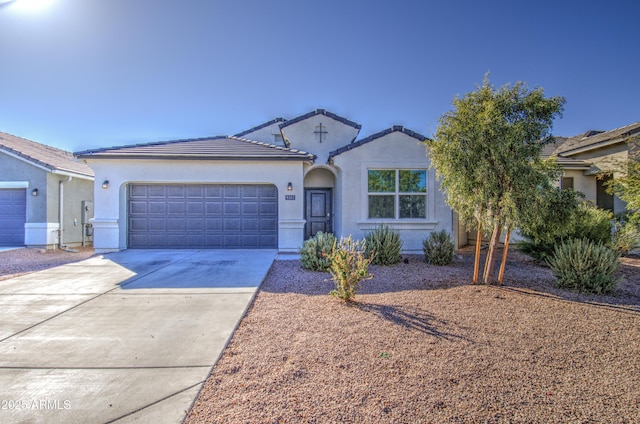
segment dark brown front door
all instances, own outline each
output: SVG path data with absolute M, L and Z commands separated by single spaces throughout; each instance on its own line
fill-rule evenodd
M 305 217 L 306 221 L 305 232 L 305 239 L 308 239 L 320 231 L 327 233 L 333 232 L 332 223 L 332 189 L 305 189 Z
M 606 192 L 606 183 L 612 179 L 612 175 L 604 175 L 606 176 L 599 177 L 596 182 L 597 186 L 597 198 L 596 203 L 599 208 L 611 211 L 615 210 L 614 209 L 614 199 L 612 195 Z

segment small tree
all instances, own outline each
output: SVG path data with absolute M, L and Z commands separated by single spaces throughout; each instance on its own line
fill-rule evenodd
M 553 138 L 549 137 L 553 119 L 561 113 L 565 100 L 561 97 L 545 98 L 542 88 L 531 90 L 522 82 L 496 89 L 489 82 L 487 74 L 482 84 L 475 91 L 453 100 L 454 109 L 441 117 L 433 140 L 427 141 L 430 157 L 447 197 L 447 201 L 465 223 L 476 228 L 491 228 L 492 232 L 484 275 L 485 283 L 492 283 L 495 257 L 502 230 L 506 228 L 508 236 L 512 228 L 519 224 L 520 211 L 536 193 L 537 187 L 558 176 L 557 164 L 544 162 L 539 158 L 544 142 L 552 142 Z M 477 282 L 477 265 L 474 271 L 474 282 Z M 479 260 L 479 250 L 476 250 L 476 265 Z M 504 269 L 499 273 L 502 278 Z

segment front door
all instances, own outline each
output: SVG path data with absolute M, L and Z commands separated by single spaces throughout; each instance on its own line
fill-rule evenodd
M 320 231 L 327 233 L 333 232 L 332 223 L 332 189 L 315 189 L 305 189 L 305 217 L 306 221 L 305 230 L 305 239 L 308 239 Z

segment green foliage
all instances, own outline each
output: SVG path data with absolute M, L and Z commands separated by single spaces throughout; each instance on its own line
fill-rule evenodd
M 614 250 L 618 251 L 622 254 L 626 254 L 635 247 L 640 245 L 640 230 L 637 225 L 631 222 L 627 222 L 623 225 L 618 224 L 616 227 L 616 231 L 614 234 L 612 246 Z
M 537 198 L 533 198 L 526 214 L 522 221 L 521 234 L 525 237 L 525 241 L 520 245 L 523 251 L 538 259 L 543 260 L 552 255 L 556 246 L 565 240 L 577 238 L 579 239 L 586 238 L 594 242 L 609 245 L 611 241 L 611 222 L 612 216 L 610 212 L 597 208 L 585 202 L 580 202 L 580 196 L 572 190 L 564 190 L 553 188 L 542 193 Z
M 368 272 L 368 268 L 371 262 L 371 258 L 366 258 L 364 252 L 366 242 L 354 241 L 350 236 L 347 238 L 342 238 L 335 245 L 332 253 L 330 257 L 331 262 L 330 271 L 335 287 L 329 294 L 347 302 L 352 302 L 363 281 L 373 278 L 373 276 Z
M 640 156 L 630 157 L 625 162 L 617 163 L 617 167 L 614 178 L 606 182 L 607 190 L 610 194 L 614 194 L 627 204 L 627 210 L 640 214 Z M 631 143 L 640 143 L 640 136 L 629 142 Z
M 522 82 L 496 89 L 490 84 L 486 74 L 482 85 L 475 91 L 453 100 L 454 110 L 448 112 L 441 117 L 433 139 L 427 142 L 431 164 L 435 169 L 448 203 L 464 223 L 472 227 L 478 224 L 485 229 L 492 228 L 492 235 L 485 272 L 485 283 L 490 283 L 493 278 L 493 267 L 500 233 L 504 227 L 511 228 L 519 226 L 521 210 L 527 208 L 538 187 L 547 185 L 550 179 L 559 176 L 559 168 L 554 161 L 541 161 L 540 154 L 544 144 L 554 140 L 550 137 L 553 119 L 561 113 L 565 99 L 561 97 L 545 98 L 542 88 L 531 90 Z
M 387 225 L 381 225 L 365 237 L 365 257 L 372 258 L 372 263 L 376 265 L 392 265 L 401 261 L 401 255 L 402 241 L 399 232 L 391 228 Z
M 448 203 L 459 215 L 463 221 L 473 224 L 481 222 L 484 228 L 490 228 L 497 223 L 517 225 L 518 209 L 525 207 L 529 194 L 551 177 L 558 175 L 558 166 L 552 162 L 543 163 L 540 158 L 541 149 L 545 143 L 553 141 L 549 136 L 554 118 L 561 113 L 565 100 L 561 97 L 545 98 L 542 89 L 529 90 L 522 82 L 496 89 L 489 83 L 486 75 L 482 85 L 475 91 L 453 100 L 454 109 L 442 116 L 433 139 L 427 142 L 432 164 L 441 180 L 441 184 L 446 194 Z
M 571 239 L 557 246 L 553 255 L 546 261 L 552 270 L 557 282 L 558 287 L 571 289 L 598 294 L 608 293 L 614 290 L 620 280 L 613 278 L 619 264 L 619 253 L 612 250 L 598 243 L 585 239 Z
M 576 238 L 586 238 L 596 243 L 600 243 L 604 245 L 610 245 L 612 236 L 611 229 L 611 221 L 613 217 L 612 213 L 608 211 L 587 204 L 583 204 L 578 213 L 574 225 L 571 237 Z
M 318 232 L 311 238 L 305 241 L 300 251 L 301 259 L 301 263 L 304 268 L 315 271 L 327 271 L 331 265 L 331 261 L 330 257 L 337 240 L 335 236 L 331 233 Z
M 432 232 L 428 238 L 423 241 L 423 249 L 426 262 L 435 265 L 448 265 L 453 261 L 454 245 L 449 235 L 445 230 L 436 232 Z

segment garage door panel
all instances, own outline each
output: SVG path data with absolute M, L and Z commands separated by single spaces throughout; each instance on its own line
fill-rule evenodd
M 0 189 L 0 246 L 17 246 L 24 245 L 24 234 L 26 219 L 26 189 Z
M 180 202 L 170 201 L 167 206 L 167 211 L 169 215 L 180 215 L 180 216 L 184 215 L 186 208 L 186 206 L 184 202 Z
M 261 185 L 174 185 L 134 184 L 129 189 L 129 232 L 128 239 L 130 248 L 277 248 L 277 190 L 275 186 Z
M 240 203 L 236 202 L 225 202 L 224 205 L 224 214 L 227 215 L 238 215 L 240 212 Z
M 248 201 L 250 202 L 243 201 L 242 206 L 242 214 L 243 216 L 252 215 L 258 215 L 259 209 L 259 204 L 258 202 Z

